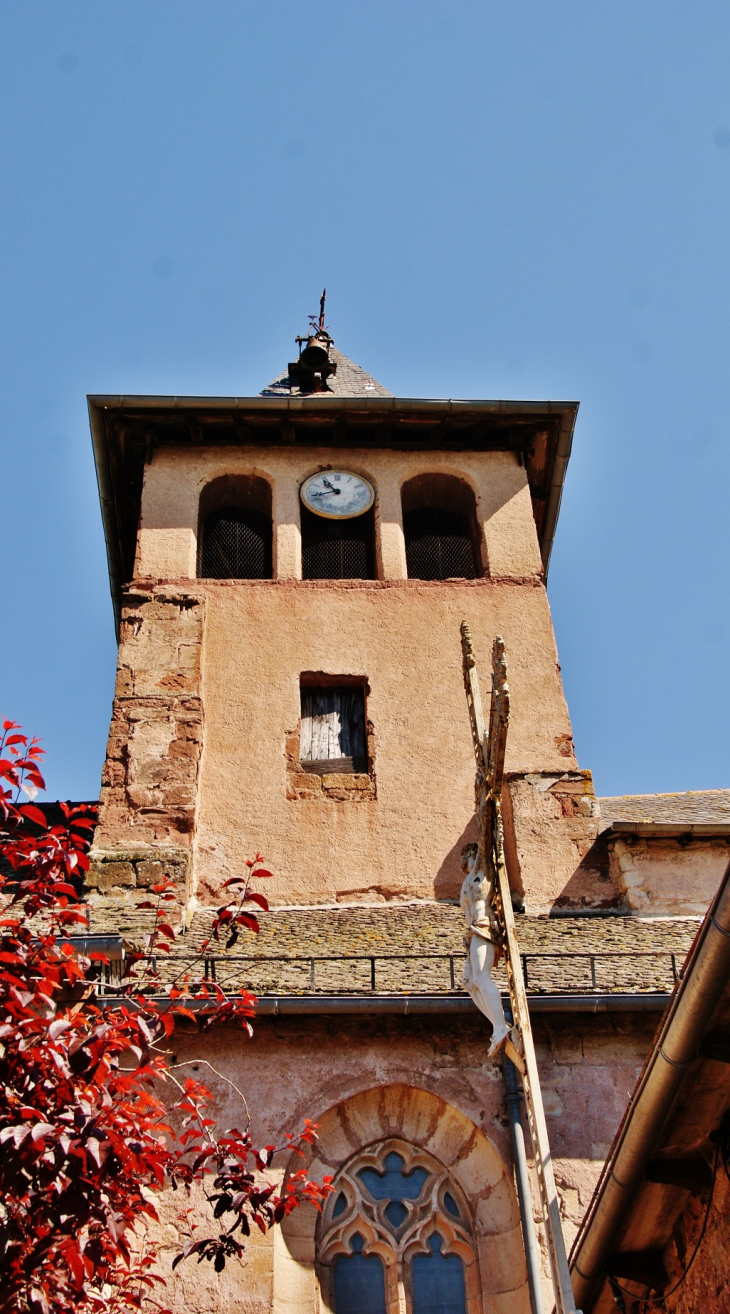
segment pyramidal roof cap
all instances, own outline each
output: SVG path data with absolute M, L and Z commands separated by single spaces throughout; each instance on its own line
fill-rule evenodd
M 330 359 L 337 364 L 337 371 L 327 379 L 327 392 L 314 394 L 319 398 L 325 398 L 329 395 L 344 397 L 390 397 L 394 395 L 358 365 L 332 346 L 329 351 Z M 288 369 L 270 383 L 259 395 L 263 397 L 283 397 L 304 395 L 290 379 Z

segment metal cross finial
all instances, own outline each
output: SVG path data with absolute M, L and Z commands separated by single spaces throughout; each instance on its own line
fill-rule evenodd
M 333 344 L 333 340 L 325 323 L 326 288 L 324 288 L 320 299 L 319 315 L 309 314 L 309 332 L 305 335 L 296 335 L 295 340 L 299 345 L 301 351 L 303 343 L 311 343 L 313 339 L 321 339 L 329 345 Z

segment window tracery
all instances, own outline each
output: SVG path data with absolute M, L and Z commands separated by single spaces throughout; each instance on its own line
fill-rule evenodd
M 466 1199 L 444 1165 L 424 1151 L 398 1139 L 390 1139 L 361 1152 L 340 1171 L 321 1220 L 318 1252 L 324 1306 L 336 1314 L 415 1314 L 477 1314 L 480 1304 L 473 1231 Z

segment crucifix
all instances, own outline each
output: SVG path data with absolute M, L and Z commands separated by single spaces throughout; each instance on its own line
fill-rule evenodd
M 475 1002 L 493 1023 L 492 1054 L 504 1044 L 507 1054 L 521 1074 L 533 1148 L 542 1219 L 548 1246 L 556 1314 L 579 1314 L 575 1306 L 563 1234 L 528 1007 L 504 853 L 501 804 L 509 714 L 509 693 L 504 642 L 500 636 L 493 641 L 490 714 L 487 728 L 469 626 L 465 620 L 461 625 L 463 672 L 476 763 L 475 798 L 478 839 L 469 856 L 465 850 L 467 873 L 462 890 L 462 906 L 467 917 L 470 946 L 464 983 Z M 475 935 L 492 944 L 504 954 L 513 1022 L 512 1030 L 501 1026 L 492 995 L 483 1006 L 473 984 L 481 963 L 472 950 Z M 468 922 L 474 906 L 468 884 L 479 884 L 477 924 Z M 489 977 L 494 954 L 488 955 L 482 970 Z

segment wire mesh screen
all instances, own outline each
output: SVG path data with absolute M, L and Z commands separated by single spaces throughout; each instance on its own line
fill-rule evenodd
M 353 519 L 341 521 L 323 518 L 302 507 L 302 555 L 303 575 L 304 579 L 375 579 L 374 522 L 372 511 Z
M 473 545 L 468 515 L 435 507 L 421 507 L 406 513 L 404 517 L 404 528 L 406 543 L 407 569 L 409 578 L 428 580 L 440 580 L 457 577 L 471 579 L 477 576 Z
M 210 513 L 205 522 L 200 563 L 201 578 L 226 579 L 263 579 L 272 577 L 272 530 L 271 519 L 265 513 L 249 508 L 224 507 Z

